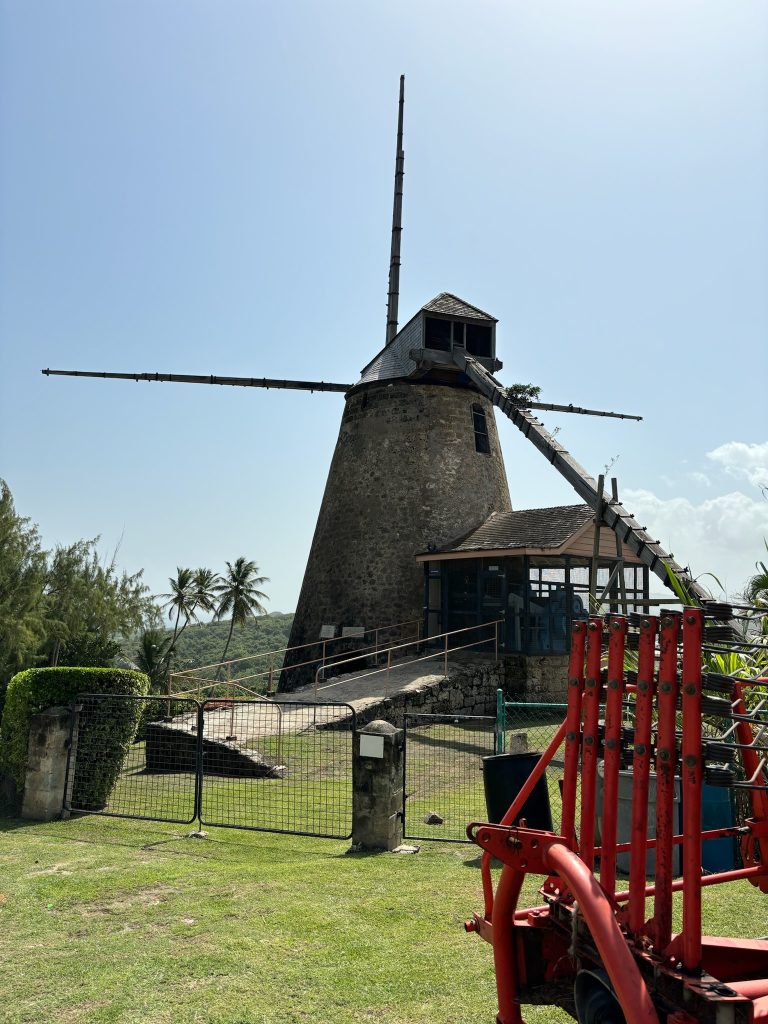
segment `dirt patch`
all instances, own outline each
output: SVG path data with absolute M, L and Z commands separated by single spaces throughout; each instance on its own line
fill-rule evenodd
M 78 913 L 87 918 L 123 913 L 134 908 L 148 908 L 160 906 L 173 896 L 178 894 L 181 890 L 163 885 L 159 885 L 138 890 L 120 898 L 107 901 L 95 901 L 83 904 L 76 908 Z

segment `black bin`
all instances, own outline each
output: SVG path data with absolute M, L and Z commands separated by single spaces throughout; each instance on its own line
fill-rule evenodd
M 515 798 L 540 760 L 540 755 L 533 753 L 510 753 L 482 757 L 486 806 L 489 823 L 500 823 Z M 552 821 L 546 773 L 537 782 L 531 794 L 526 801 L 515 825 L 521 817 L 526 820 L 527 827 L 539 830 L 552 831 Z

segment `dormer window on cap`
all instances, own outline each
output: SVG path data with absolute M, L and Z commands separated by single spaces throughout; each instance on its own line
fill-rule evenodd
M 450 293 L 441 293 L 420 309 L 362 371 L 360 384 L 383 380 L 424 378 L 425 374 L 454 374 L 460 371 L 453 357 L 454 352 L 475 357 L 491 374 L 500 369 L 502 364 L 496 359 L 496 318 Z
M 495 331 L 496 319 L 488 314 L 448 293 L 442 293 L 423 307 L 421 311 L 424 321 L 424 348 L 440 351 L 449 351 L 459 349 L 482 360 L 493 360 L 495 356 Z

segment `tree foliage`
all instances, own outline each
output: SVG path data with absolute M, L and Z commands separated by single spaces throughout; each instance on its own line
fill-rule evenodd
M 235 626 L 242 626 L 250 617 L 267 614 L 262 602 L 268 599 L 267 595 L 257 588 L 270 581 L 266 578 L 258 576 L 258 566 L 253 562 L 243 557 L 238 557 L 234 563 L 226 562 L 227 572 L 215 588 L 219 599 L 215 616 L 220 619 L 230 615 L 230 627 L 221 661 L 225 662 Z
M 115 555 L 103 561 L 98 554 L 98 538 L 58 546 L 48 553 L 42 548 L 37 527 L 28 519 L 17 515 L 11 493 L 6 483 L 0 479 L 0 709 L 8 680 L 17 672 L 38 665 L 110 666 L 119 648 L 119 639 L 138 628 L 156 613 L 141 572 L 130 575 L 117 569 Z
M 46 571 L 46 557 L 41 548 L 37 527 L 28 519 L 17 515 L 11 493 L 5 482 L 0 479 L 0 692 L 4 692 L 5 685 L 14 673 L 33 663 L 46 635 L 45 609 L 43 599 Z
M 525 384 L 520 383 L 513 384 L 506 388 L 507 397 L 517 405 L 524 406 L 528 403 L 538 401 L 542 388 L 531 384 Z

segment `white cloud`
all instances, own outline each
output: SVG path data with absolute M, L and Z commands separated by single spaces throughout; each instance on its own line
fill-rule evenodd
M 697 471 L 692 471 L 687 474 L 687 478 L 693 482 L 706 487 L 711 487 L 711 480 L 705 473 Z
M 663 499 L 649 491 L 628 489 L 624 493 L 624 502 L 638 520 L 683 565 L 689 565 L 695 576 L 707 572 L 713 573 L 730 593 L 738 592 L 753 571 L 755 563 L 764 550 L 763 538 L 768 536 L 768 502 L 762 498 L 754 499 L 738 491 L 718 496 L 696 504 L 683 497 Z
M 747 444 L 743 442 L 733 441 L 722 445 L 707 453 L 707 458 L 719 465 L 731 476 L 742 480 L 746 480 L 757 487 L 768 486 L 768 442 Z

